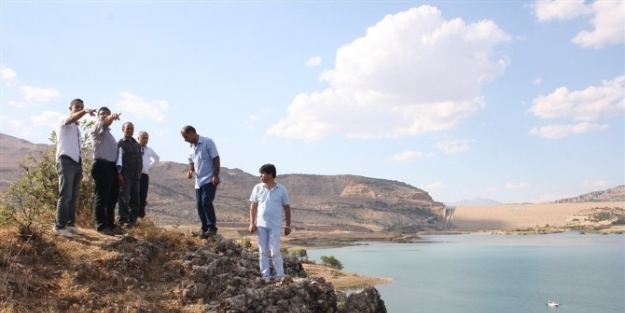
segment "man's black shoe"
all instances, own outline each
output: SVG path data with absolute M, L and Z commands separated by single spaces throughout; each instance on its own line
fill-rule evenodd
M 97 230 L 98 233 L 109 236 L 115 236 L 115 235 L 111 229 L 107 227 L 102 227 L 102 228 Z

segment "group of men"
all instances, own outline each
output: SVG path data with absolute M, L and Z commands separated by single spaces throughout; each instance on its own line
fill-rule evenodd
M 95 183 L 94 206 L 95 227 L 98 233 L 111 236 L 124 234 L 123 227 L 136 227 L 138 218 L 145 218 L 145 212 L 149 182 L 149 170 L 159 162 L 160 158 L 154 150 L 147 146 L 149 135 L 144 131 L 139 133 L 138 140 L 134 138 L 134 125 L 130 122 L 126 122 L 122 125 L 123 137 L 117 142 L 111 132 L 111 125 L 120 118 L 121 113 L 112 113 L 108 107 L 101 107 L 97 112 L 97 120 L 89 134 L 93 144 L 93 156 L 94 162 L 90 173 Z M 82 99 L 74 99 L 70 104 L 70 113 L 59 121 L 57 132 L 56 168 L 59 178 L 59 199 L 57 204 L 54 233 L 68 238 L 85 233 L 75 225 L 76 207 L 82 175 L 81 136 L 78 121 L 85 115 L 96 116 L 96 110 L 85 108 Z M 115 223 L 115 206 L 118 206 L 118 219 Z
M 149 179 L 148 170 L 159 162 L 159 157 L 151 148 L 147 147 L 148 136 L 147 132 L 140 132 L 138 141 L 133 138 L 134 126 L 131 122 L 124 123 L 122 127 L 124 137 L 117 142 L 110 132 L 110 127 L 114 121 L 120 120 L 120 113 L 113 113 L 106 107 L 101 107 L 97 112 L 98 120 L 90 133 L 94 146 L 94 162 L 91 174 L 95 182 L 94 212 L 96 228 L 99 233 L 112 236 L 124 233 L 120 225 L 131 227 L 136 225 L 137 219 L 144 217 Z M 276 167 L 272 164 L 264 164 L 259 170 L 261 183 L 254 186 L 250 198 L 250 217 L 249 232 L 257 234 L 259 250 L 259 261 L 262 278 L 267 281 L 283 278 L 284 272 L 280 243 L 282 219 L 286 221 L 284 236 L 291 234 L 291 214 L 290 203 L 287 189 L 276 181 Z M 55 234 L 67 237 L 83 233 L 75 224 L 76 202 L 82 177 L 81 142 L 78 120 L 87 114 L 94 116 L 97 110 L 84 108 L 83 100 L 75 99 L 70 103 L 70 114 L 61 120 L 57 133 L 57 170 L 59 177 L 59 195 L 54 230 Z M 220 183 L 220 157 L 213 139 L 199 135 L 194 127 L 187 125 L 182 128 L 181 133 L 184 140 L 190 144 L 187 178 L 195 180 L 196 205 L 201 226 L 195 235 L 205 238 L 216 236 L 218 230 L 215 209 L 213 203 L 217 187 Z M 115 223 L 114 211 L 116 204 L 118 208 L 119 224 Z M 271 259 L 274 269 L 272 273 L 269 263 Z

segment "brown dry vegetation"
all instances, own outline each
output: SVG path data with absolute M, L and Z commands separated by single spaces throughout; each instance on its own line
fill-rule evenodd
M 56 236 L 47 231 L 31 237 L 18 236 L 18 229 L 6 227 L 0 229 L 0 274 L 0 313 L 24 312 L 197 312 L 202 312 L 203 306 L 183 306 L 179 286 L 173 281 L 163 281 L 164 265 L 169 262 L 182 259 L 186 253 L 196 250 L 204 241 L 190 235 L 193 226 L 170 227 L 166 228 L 157 226 L 148 220 L 143 220 L 139 227 L 129 230 L 129 236 L 123 238 L 103 236 L 91 229 L 83 228 L 87 234 L 70 239 Z M 144 275 L 139 285 L 128 283 L 131 275 L 118 275 L 121 271 L 114 271 L 119 264 L 120 257 L 131 252 L 126 250 L 135 246 L 123 244 L 125 240 L 134 238 L 163 245 L 168 248 L 161 251 L 147 264 L 128 269 Z M 313 264 L 306 264 L 305 268 L 311 277 L 324 277 L 338 289 L 350 289 L 388 282 L 384 279 L 361 276 Z M 242 239 L 241 229 L 229 228 L 219 228 L 226 239 Z
M 547 228 L 554 230 L 583 229 L 593 229 L 610 228 L 610 221 L 592 221 L 590 217 L 594 212 L 603 208 L 608 208 L 617 214 L 625 209 L 625 202 L 597 202 L 573 203 L 527 204 L 512 204 L 485 206 L 467 206 L 457 207 L 452 219 L 453 229 L 461 231 L 508 231 Z

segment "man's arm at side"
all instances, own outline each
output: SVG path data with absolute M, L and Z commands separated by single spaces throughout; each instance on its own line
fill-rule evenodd
M 285 232 L 285 236 L 288 236 L 291 232 L 291 227 L 290 229 L 291 223 L 291 209 L 290 205 L 286 204 L 288 205 L 284 205 L 285 218 L 286 222 Z
M 256 216 L 258 205 L 258 203 L 252 202 L 250 205 L 250 222 L 249 229 L 251 233 L 253 233 L 257 230 L 256 223 Z

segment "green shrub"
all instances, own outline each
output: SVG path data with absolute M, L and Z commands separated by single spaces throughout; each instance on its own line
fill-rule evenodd
M 17 227 L 22 235 L 34 235 L 42 231 L 45 225 L 53 225 L 58 197 L 58 175 L 56 171 L 56 147 L 54 146 L 50 149 L 40 148 L 35 155 L 28 153 L 24 159 L 18 162 L 18 168 L 23 172 L 23 176 L 4 190 L 0 196 L 0 224 L 10 224 Z M 76 204 L 76 213 L 78 222 L 86 223 L 91 220 L 95 185 L 93 180 L 89 178 L 93 160 L 84 157 L 92 148 L 92 143 L 88 135 L 89 129 L 94 123 L 89 122 L 81 124 L 82 133 L 83 171 L 84 178 L 81 182 L 79 197 Z M 56 134 L 53 130 L 49 139 L 55 146 L 57 139 Z
M 341 270 L 342 268 L 343 270 L 343 266 L 341 262 L 333 256 L 321 256 L 322 265 L 323 265 Z

